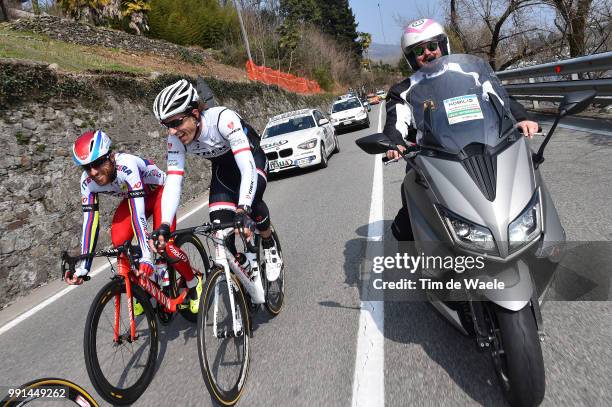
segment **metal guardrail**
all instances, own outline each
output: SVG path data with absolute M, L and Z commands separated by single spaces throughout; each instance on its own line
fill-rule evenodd
M 509 80 L 529 78 L 529 83 L 521 83 L 503 84 L 509 94 L 519 99 L 542 101 L 560 101 L 564 93 L 581 90 L 595 90 L 598 95 L 594 101 L 598 103 L 612 104 L 612 79 L 591 79 L 579 80 L 577 73 L 594 72 L 604 72 L 612 69 L 612 51 L 598 54 L 549 63 L 497 72 L 497 76 L 504 82 Z M 572 80 L 548 81 L 536 81 L 535 78 L 550 77 L 555 77 L 572 74 Z

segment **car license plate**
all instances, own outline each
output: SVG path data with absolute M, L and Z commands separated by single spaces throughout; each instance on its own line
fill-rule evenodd
M 290 166 L 291 166 L 292 162 L 291 158 L 286 160 L 280 160 L 270 161 L 269 163 L 269 167 L 271 170 L 283 168 Z
M 353 121 L 354 120 L 348 120 L 343 123 L 346 125 L 351 124 Z

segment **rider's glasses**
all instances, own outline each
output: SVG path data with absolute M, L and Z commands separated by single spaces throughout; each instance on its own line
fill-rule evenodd
M 105 155 L 88 164 L 82 165 L 82 167 L 85 171 L 89 171 L 93 168 L 97 169 L 101 167 L 109 158 L 108 154 Z
M 425 49 L 427 49 L 431 52 L 437 51 L 438 47 L 438 42 L 434 41 L 426 43 L 416 46 L 413 50 L 414 55 L 418 57 L 423 55 L 425 53 Z
M 168 121 L 167 122 L 161 121 L 160 124 L 165 127 L 165 128 L 170 129 L 176 128 L 180 126 L 186 118 L 190 117 L 190 115 L 185 115 L 184 117 L 178 118 L 174 120 Z

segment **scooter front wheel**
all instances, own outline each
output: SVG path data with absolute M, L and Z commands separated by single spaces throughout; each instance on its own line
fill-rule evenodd
M 505 396 L 512 406 L 537 406 L 542 402 L 545 392 L 545 371 L 541 347 L 534 314 L 529 304 L 519 311 L 508 310 L 494 304 L 490 304 L 489 311 L 492 337 L 494 337 L 492 352 L 493 361 Z

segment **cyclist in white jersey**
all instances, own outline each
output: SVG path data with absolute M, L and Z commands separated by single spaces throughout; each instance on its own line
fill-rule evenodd
M 225 107 L 216 107 L 205 110 L 194 87 L 187 80 L 181 80 L 162 90 L 157 96 L 154 103 L 154 113 L 160 123 L 168 129 L 168 145 L 167 178 L 162 200 L 162 223 L 158 231 L 158 243 L 163 246 L 169 235 L 168 222 L 174 217 L 179 204 L 182 180 L 184 175 L 186 154 L 193 154 L 209 159 L 212 163 L 212 171 L 209 200 L 209 213 L 212 222 L 229 222 L 233 220 L 238 224 L 244 224 L 243 219 L 245 215 L 252 216 L 261 235 L 266 263 L 266 271 L 271 282 L 279 276 L 282 265 L 282 260 L 271 232 L 269 210 L 262 198 L 267 184 L 267 162 L 265 154 L 259 145 L 259 137 L 255 130 L 234 111 Z

